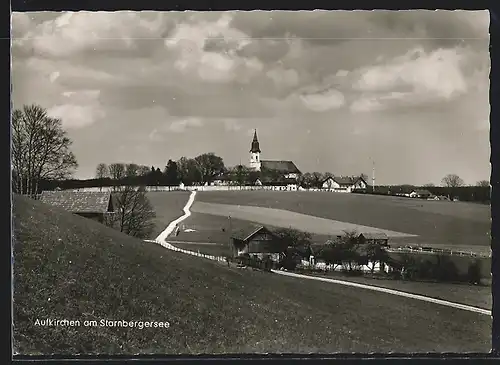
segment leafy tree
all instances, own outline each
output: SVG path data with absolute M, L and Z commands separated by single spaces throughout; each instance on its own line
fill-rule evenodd
M 146 176 L 150 173 L 150 169 L 149 167 L 144 165 L 140 165 L 137 172 L 138 174 L 138 176 Z
M 312 175 L 311 187 L 316 188 L 321 188 L 324 178 L 323 174 L 322 174 L 319 172 L 313 172 Z
M 255 184 L 257 180 L 261 178 L 261 173 L 258 171 L 253 170 L 249 170 L 247 177 L 247 183 L 254 185 Z
M 458 175 L 454 174 L 448 174 L 442 179 L 442 183 L 444 186 L 453 188 L 458 187 L 464 186 L 464 182 Z
M 116 213 L 111 215 L 107 219 L 106 224 L 122 232 L 135 237 L 142 238 L 147 238 L 152 232 L 154 228 L 153 220 L 156 215 L 146 195 L 144 187 L 137 188 L 132 186 L 125 186 L 121 191 L 113 195 L 115 205 Z
M 103 163 L 99 163 L 96 168 L 96 172 L 95 177 L 98 179 L 103 179 L 109 177 L 109 170 L 107 164 Z
M 164 175 L 165 177 L 165 182 L 167 186 L 177 186 L 179 183 L 179 174 L 178 167 L 176 162 L 170 159 L 169 160 L 166 166 Z
M 26 105 L 21 109 L 15 109 L 12 114 L 12 136 L 11 155 L 12 167 L 15 172 L 17 191 L 22 194 L 37 195 L 40 182 L 46 180 L 64 179 L 70 177 L 78 166 L 75 156 L 70 149 L 72 142 L 62 127 L 62 120 L 49 117 L 45 109 L 38 105 Z
M 282 250 L 281 254 L 282 258 L 280 265 L 288 269 L 294 269 L 296 265 L 300 260 L 308 258 L 311 253 L 311 234 L 307 232 L 301 231 L 290 227 L 288 228 L 277 228 L 274 232 L 279 238 L 280 242 L 282 245 Z
M 387 262 L 388 257 L 388 253 L 387 252 L 383 247 L 378 244 L 374 243 L 369 243 L 366 248 L 366 254 L 369 264 L 369 266 L 371 262 L 370 270 L 372 274 L 374 272 L 376 263 L 383 264 L 381 263 Z
M 248 180 L 250 173 L 250 169 L 247 167 L 243 165 L 237 165 L 230 171 L 231 179 L 241 186 L 241 185 L 245 185 L 248 181 Z
M 307 189 L 311 188 L 313 184 L 314 179 L 312 174 L 308 172 L 307 172 L 303 174 L 302 174 L 299 179 L 299 185 L 304 188 Z
M 198 156 L 194 159 L 201 175 L 201 183 L 211 183 L 214 177 L 224 172 L 224 163 L 221 157 L 217 156 L 213 153 L 205 153 Z
M 130 163 L 125 165 L 125 177 L 135 177 L 139 176 L 139 165 L 138 165 L 134 163 Z
M 340 247 L 342 260 L 346 264 L 348 271 L 353 272 L 362 258 L 359 252 L 360 243 L 359 236 L 355 230 L 346 230 L 339 240 Z
M 180 179 L 184 184 L 189 186 L 202 181 L 201 174 L 197 164 L 194 160 L 186 157 L 181 157 L 177 162 L 179 174 Z

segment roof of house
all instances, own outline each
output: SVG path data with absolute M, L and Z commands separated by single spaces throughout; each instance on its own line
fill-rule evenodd
M 61 208 L 73 213 L 105 213 L 113 210 L 110 192 L 89 192 L 67 191 L 43 191 L 40 197 L 40 202 Z
M 228 174 L 222 174 L 214 178 L 215 181 L 219 180 L 222 181 L 227 181 L 231 180 L 231 176 Z
M 255 235 L 263 230 L 267 230 L 264 226 L 258 225 L 250 225 L 237 231 L 232 234 L 231 237 L 232 238 L 242 241 L 246 241 L 250 239 Z
M 365 233 L 360 233 L 360 236 L 362 236 L 366 239 L 375 240 L 383 240 L 388 239 L 388 237 L 385 233 L 381 232 L 367 232 Z
M 261 160 L 261 168 L 269 170 L 275 170 L 284 173 L 300 173 L 300 171 L 295 164 L 291 161 L 269 160 Z
M 327 180 L 332 179 L 340 185 L 344 185 L 351 186 L 355 184 L 360 180 L 365 180 L 360 176 L 330 176 L 326 178 L 322 181 L 324 182 L 329 181 Z
M 415 194 L 424 195 L 432 195 L 432 193 L 425 189 L 418 189 L 411 191 L 417 193 Z

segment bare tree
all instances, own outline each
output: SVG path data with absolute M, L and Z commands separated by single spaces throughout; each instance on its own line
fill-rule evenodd
M 99 163 L 96 168 L 96 172 L 95 176 L 97 179 L 101 179 L 109 177 L 109 170 L 107 164 L 103 163 Z
M 70 149 L 72 142 L 62 127 L 62 123 L 60 119 L 49 117 L 45 109 L 38 105 L 33 104 L 13 111 L 12 118 L 12 145 L 11 149 L 12 165 L 16 177 L 17 191 L 23 194 L 36 194 L 41 180 L 69 178 L 78 166 L 75 156 Z
M 430 186 L 430 188 L 435 187 L 435 184 L 431 183 L 426 183 L 428 184 L 424 184 L 423 187 L 429 188 Z
M 114 194 L 116 213 L 111 216 L 106 223 L 107 225 L 117 229 L 129 235 L 140 238 L 146 238 L 151 234 L 154 228 L 153 220 L 156 215 L 146 195 L 145 189 L 142 187 L 125 186 L 121 191 Z
M 490 182 L 487 180 L 481 180 L 476 183 L 476 186 L 481 187 L 490 187 Z
M 442 180 L 442 184 L 447 187 L 452 187 L 452 188 L 456 187 L 460 187 L 464 185 L 464 182 L 458 175 L 454 174 L 447 174 Z
M 126 172 L 125 164 L 121 163 L 114 163 L 110 165 L 109 164 L 109 169 L 110 177 L 115 180 L 120 180 L 124 178 L 125 176 L 125 170 Z

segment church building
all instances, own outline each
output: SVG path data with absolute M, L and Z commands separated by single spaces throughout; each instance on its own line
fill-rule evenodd
M 257 132 L 255 129 L 254 134 L 251 146 L 250 153 L 250 160 L 249 167 L 255 171 L 261 171 L 263 172 L 272 171 L 280 173 L 285 179 L 291 179 L 296 180 L 301 174 L 300 170 L 297 167 L 292 161 L 278 160 L 261 160 L 260 155 L 261 154 L 260 145 L 257 136 Z

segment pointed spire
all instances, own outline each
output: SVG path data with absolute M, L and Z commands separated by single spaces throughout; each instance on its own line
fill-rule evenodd
M 251 146 L 251 150 L 249 151 L 255 153 L 257 152 L 261 152 L 258 139 L 257 136 L 257 131 L 255 128 L 254 133 L 254 135 L 253 140 Z

